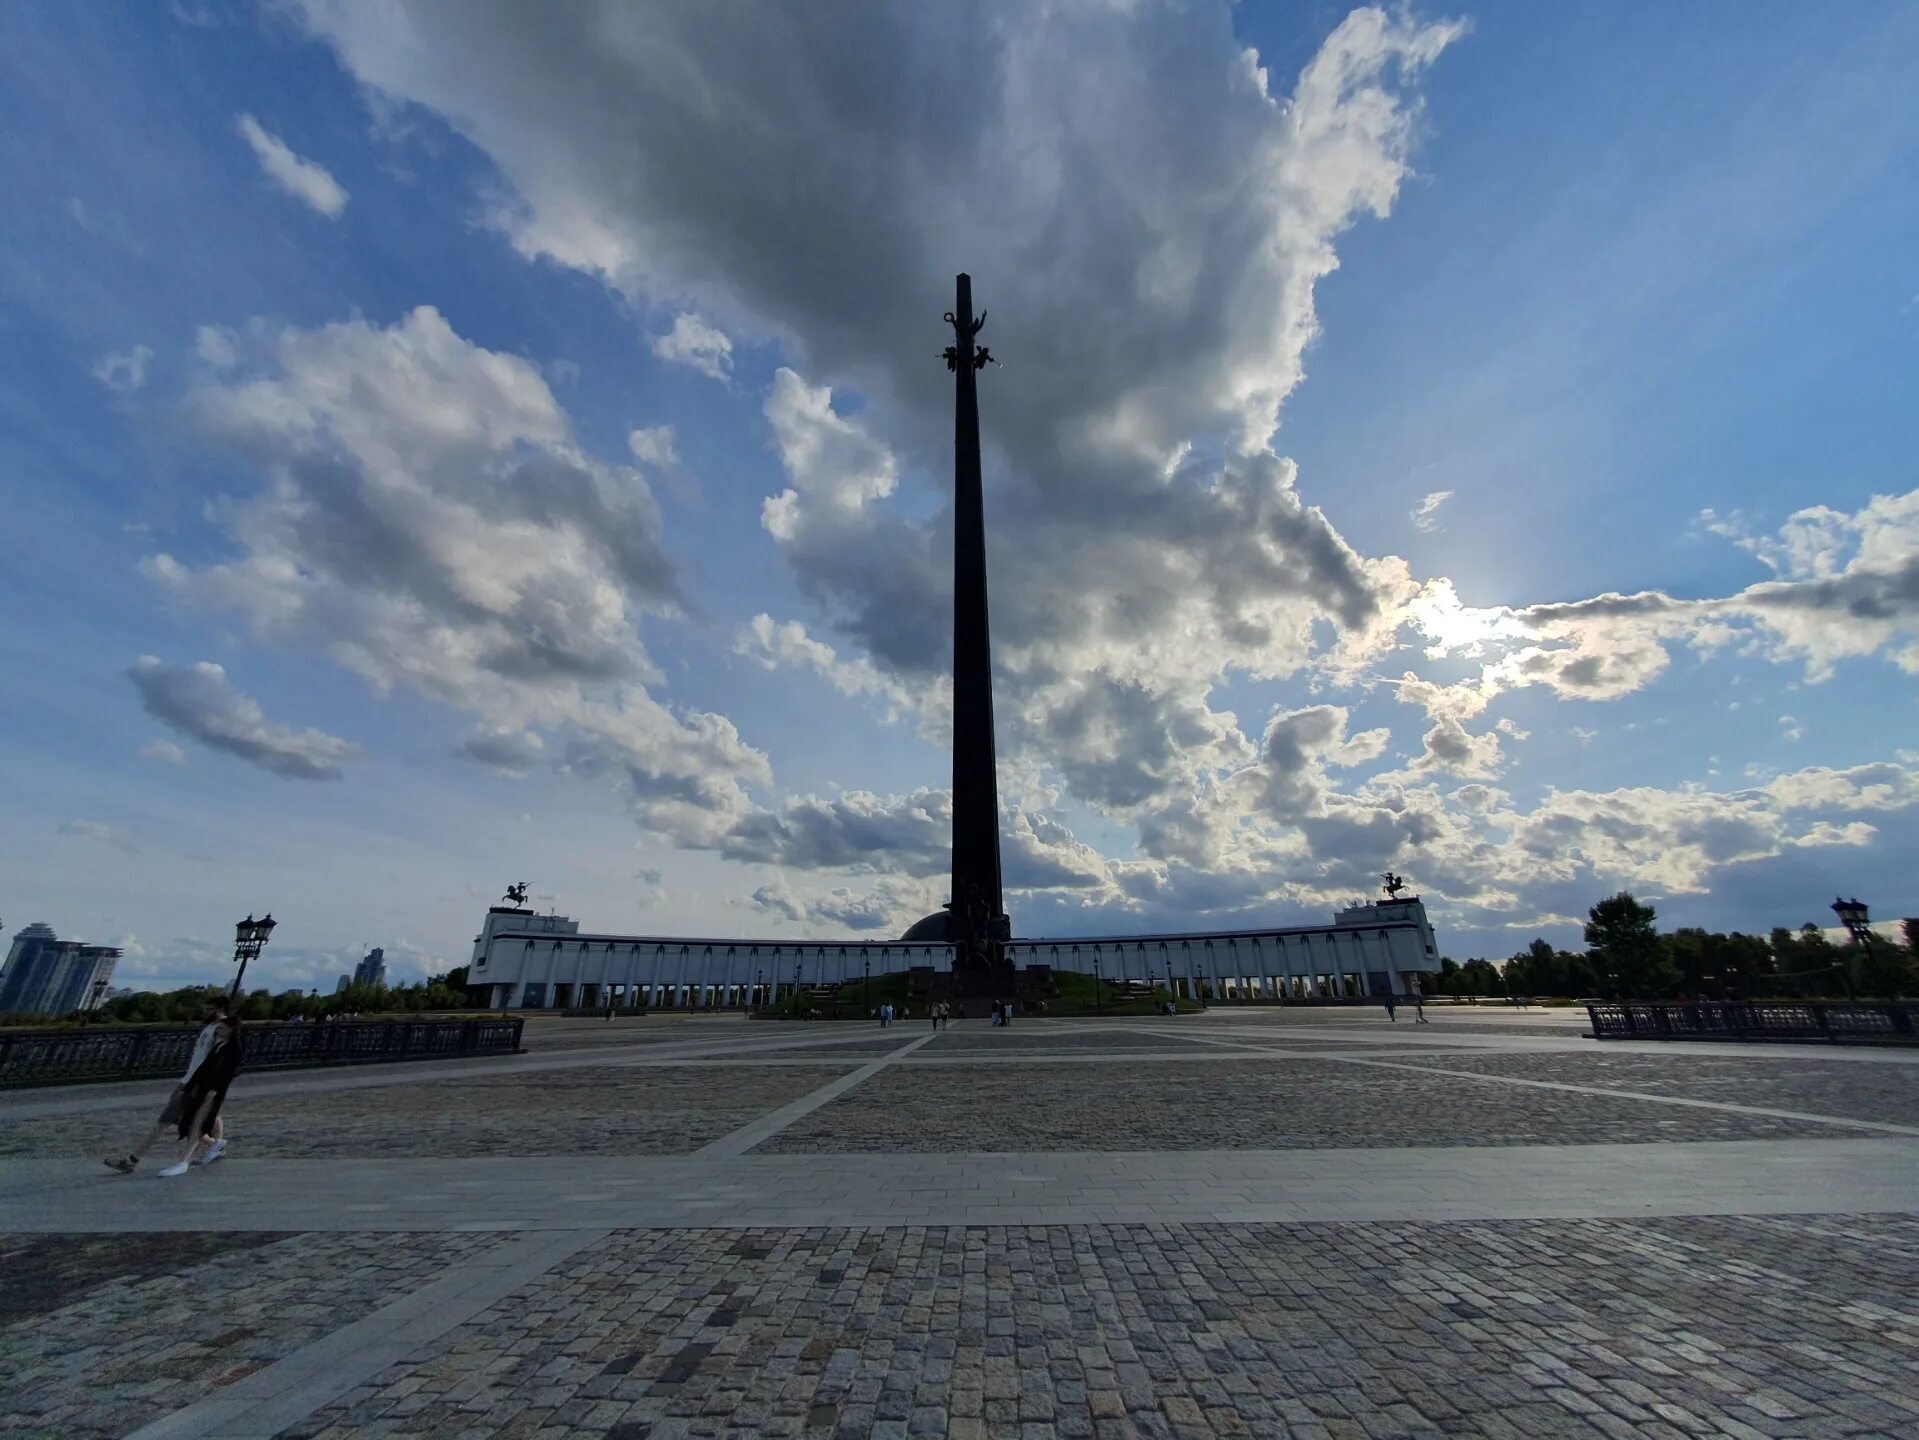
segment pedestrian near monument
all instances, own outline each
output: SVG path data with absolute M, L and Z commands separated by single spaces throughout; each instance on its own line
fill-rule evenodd
M 1394 995 L 1389 991 L 1383 996 L 1383 1003 L 1389 1020 L 1396 1022 L 1396 1001 Z
M 199 1162 L 206 1165 L 218 1159 L 226 1146 L 219 1114 L 231 1081 L 240 1071 L 243 1055 L 243 1028 L 240 1021 L 220 1008 L 198 1038 L 186 1079 L 174 1090 L 155 1125 L 134 1148 L 120 1156 L 105 1159 L 110 1168 L 130 1174 L 167 1126 L 173 1126 L 183 1146 L 178 1161 L 159 1172 L 169 1178 L 184 1174 L 203 1145 L 207 1147 Z
M 1430 1024 L 1425 1012 L 1423 992 L 1416 987 L 1413 992 L 1413 999 L 1416 1011 L 1416 1024 Z

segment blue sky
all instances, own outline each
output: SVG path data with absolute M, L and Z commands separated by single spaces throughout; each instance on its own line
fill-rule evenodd
M 756 24 L 754 6 L 579 9 L 535 28 L 516 5 L 381 10 L 320 4 L 12 7 L 0 19 L 0 483 L 10 562 L 0 569 L 0 918 L 128 947 L 125 978 L 160 985 L 216 975 L 232 920 L 273 908 L 272 984 L 326 984 L 364 944 L 383 943 L 403 975 L 460 962 L 480 909 L 514 878 L 593 929 L 760 935 L 889 934 L 943 899 L 946 380 L 936 358 L 952 272 L 971 268 L 1002 368 L 983 387 L 1011 910 L 1022 934 L 1317 918 L 1388 864 L 1414 879 L 1451 955 L 1508 954 L 1539 932 L 1569 944 L 1587 904 L 1621 886 L 1652 897 L 1668 921 L 1752 930 L 1818 919 L 1841 888 L 1889 919 L 1919 910 L 1904 863 L 1914 851 L 1919 278 L 1910 6 L 1490 6 L 1402 11 L 1196 4 L 927 18 L 920 6 Z

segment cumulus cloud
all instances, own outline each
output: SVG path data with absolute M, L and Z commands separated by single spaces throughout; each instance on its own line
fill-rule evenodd
M 208 440 L 228 448 L 261 477 L 261 488 L 218 509 L 234 553 L 196 568 L 162 552 L 144 562 L 152 579 L 183 600 L 243 615 L 263 639 L 320 649 L 382 691 L 405 686 L 474 716 L 481 726 L 462 751 L 500 770 L 523 770 L 554 736 L 566 769 L 612 786 L 643 825 L 693 844 L 712 844 L 753 807 L 745 787 L 770 782 L 770 769 L 724 716 L 668 709 L 647 688 L 658 676 L 635 627 L 642 616 L 680 611 L 682 592 L 662 542 L 659 510 L 640 470 L 599 461 L 579 446 L 569 419 L 532 363 L 471 344 L 426 306 L 383 328 L 363 321 L 269 333 L 259 365 L 214 374 L 188 400 L 188 417 Z
M 196 330 L 195 353 L 202 362 L 214 369 L 225 369 L 237 363 L 240 357 L 239 339 L 235 332 L 224 327 L 204 325 Z
M 252 150 L 267 177 L 280 189 L 329 219 L 339 219 L 350 197 L 325 168 L 294 153 L 279 137 L 264 129 L 252 115 L 243 113 L 236 118 L 236 129 Z
M 933 888 L 902 876 L 882 876 L 862 891 L 845 886 L 821 887 L 797 887 L 782 877 L 759 887 L 744 901 L 745 907 L 780 924 L 791 924 L 809 934 L 850 932 L 880 936 L 897 934 L 914 921 L 938 908 Z
M 313 4 L 308 19 L 371 87 L 434 109 L 498 161 L 515 194 L 492 218 L 524 252 L 595 273 L 643 304 L 694 302 L 663 341 L 721 364 L 717 342 L 694 348 L 702 325 L 788 338 L 796 360 L 770 390 L 766 415 L 790 482 L 763 516 L 803 593 L 855 654 L 900 677 L 936 676 L 946 664 L 948 518 L 900 486 L 908 469 L 949 455 L 950 383 L 934 356 L 957 253 L 974 273 L 1007 371 L 990 376 L 996 648 L 1003 667 L 1008 760 L 1071 765 L 1073 792 L 1125 811 L 1178 801 L 1207 766 L 1245 763 L 1253 748 L 1209 696 L 1228 670 L 1283 676 L 1309 663 L 1321 620 L 1361 645 L 1407 583 L 1400 562 L 1363 560 L 1296 491 L 1296 470 L 1265 447 L 1315 331 L 1313 286 L 1337 266 L 1332 242 L 1356 218 L 1387 214 L 1409 169 L 1418 105 L 1411 85 L 1460 30 L 1363 8 L 1338 27 L 1284 95 L 1234 37 L 1227 7 L 1005 11 L 1018 25 L 933 16 L 919 6 L 770 23 L 762 10 L 732 5 L 533 20 L 505 4 L 463 12 L 456 44 L 446 14 Z M 842 385 L 870 401 L 856 420 L 837 402 Z
M 885 720 L 914 717 L 920 735 L 941 748 L 951 743 L 952 686 L 950 674 L 934 676 L 920 683 L 909 683 L 882 670 L 864 657 L 845 659 L 832 646 L 812 638 L 805 626 L 791 620 L 780 624 L 763 612 L 741 629 L 736 638 L 734 651 L 767 670 L 800 669 L 813 671 L 843 695 L 872 697 L 881 702 Z
M 732 364 L 730 339 L 726 334 L 696 315 L 684 313 L 677 317 L 671 329 L 655 341 L 652 352 L 661 358 L 688 366 L 714 379 L 725 379 L 730 373 Z
M 883 797 L 859 790 L 834 798 L 803 796 L 792 799 L 779 814 L 767 812 L 743 819 L 719 847 L 727 858 L 806 870 L 826 868 L 888 870 L 923 877 L 943 873 L 950 868 L 950 794 L 923 789 L 902 797 Z
M 187 761 L 186 753 L 179 745 L 164 739 L 154 739 L 142 747 L 141 753 L 150 758 L 172 765 L 184 765 Z
M 1441 490 L 1427 493 L 1410 514 L 1414 527 L 1423 533 L 1430 533 L 1440 528 L 1439 510 L 1455 493 L 1451 490 Z
M 500 774 L 514 778 L 524 777 L 542 758 L 545 748 L 544 742 L 536 732 L 501 728 L 483 728 L 467 736 L 455 752 L 460 756 L 477 762 Z
M 808 611 L 798 620 L 756 619 L 738 642 L 759 664 L 797 667 L 927 724 L 921 696 L 948 665 L 950 380 L 935 358 L 953 270 L 970 269 L 1004 368 L 983 376 L 1000 736 L 1010 793 L 1055 783 L 1073 805 L 1137 828 L 1139 856 L 1096 863 L 1029 818 L 1009 848 L 1063 905 L 1093 893 L 1150 913 L 1229 914 L 1246 905 L 1343 897 L 1409 856 L 1447 893 L 1514 911 L 1521 872 L 1560 841 L 1548 885 L 1612 878 L 1694 885 L 1704 868 L 1845 830 L 1845 817 L 1789 813 L 1778 797 L 1710 800 L 1682 791 L 1557 792 L 1525 814 L 1491 784 L 1522 736 L 1485 716 L 1508 691 L 1534 686 L 1566 700 L 1611 701 L 1658 683 L 1679 652 L 1736 646 L 1824 677 L 1840 659 L 1883 652 L 1916 673 L 1914 496 L 1877 500 L 1854 515 L 1813 509 L 1764 540 L 1723 521 L 1773 575 L 1733 596 L 1683 599 L 1659 591 L 1497 607 L 1468 606 L 1443 576 L 1417 581 L 1400 559 L 1360 554 L 1310 501 L 1272 439 L 1318 327 L 1314 289 L 1337 268 L 1341 233 L 1392 208 L 1417 149 L 1421 76 L 1463 28 L 1363 7 L 1337 26 L 1296 77 L 1270 78 L 1220 6 L 990 7 L 986 21 L 910 5 L 788 16 L 741 4 L 530 14 L 514 4 L 366 7 L 308 0 L 308 21 L 383 103 L 431 109 L 496 161 L 506 189 L 487 216 L 523 254 L 596 275 L 646 312 L 677 314 L 661 354 L 726 376 L 733 335 L 765 336 L 784 348 L 762 412 L 785 475 L 760 516 Z M 891 881 L 935 884 L 938 795 L 804 797 L 776 815 L 668 766 L 631 790 L 703 818 L 675 835 L 759 863 L 865 870 Z M 1398 695 L 1426 713 L 1421 747 L 1398 770 L 1362 775 L 1391 748 L 1383 731 L 1351 735 L 1347 706 L 1282 709 L 1261 733 L 1222 699 L 1246 682 L 1365 683 L 1408 640 L 1449 670 Z M 559 762 L 584 774 L 619 768 L 589 745 Z M 1525 913 L 1578 913 L 1569 897 L 1548 896 Z M 1439 516 L 1447 492 L 1432 492 L 1415 515 Z
M 358 757 L 359 748 L 346 741 L 315 729 L 298 730 L 266 720 L 258 701 L 233 689 L 222 666 L 208 661 L 172 666 L 151 655 L 141 657 L 128 672 L 148 713 L 190 739 L 235 756 L 269 772 L 291 779 L 336 780 L 342 778 L 342 765 Z
M 670 424 L 652 427 L 636 428 L 629 433 L 628 446 L 635 459 L 642 463 L 664 468 L 677 465 L 678 461 L 674 431 Z
M 147 372 L 153 353 L 149 346 L 135 345 L 127 352 L 120 354 L 107 354 L 95 361 L 89 369 L 93 377 L 108 388 L 117 392 L 128 393 L 144 388 L 147 380 Z
M 1429 655 L 1488 655 L 1476 685 L 1488 697 L 1510 688 L 1541 684 L 1566 699 L 1613 700 L 1643 689 L 1667 671 L 1676 645 L 1713 650 L 1735 645 L 1772 661 L 1800 663 L 1809 682 L 1828 680 L 1839 662 L 1884 653 L 1905 672 L 1919 675 L 1919 489 L 1900 496 L 1875 498 L 1852 515 L 1819 506 L 1796 513 L 1774 536 L 1755 536 L 1734 520 L 1714 521 L 1709 528 L 1735 538 L 1779 575 L 1727 596 L 1683 600 L 1658 591 L 1611 593 L 1573 601 L 1475 610 L 1456 603 L 1429 609 L 1423 594 L 1407 605 L 1404 618 L 1430 639 Z

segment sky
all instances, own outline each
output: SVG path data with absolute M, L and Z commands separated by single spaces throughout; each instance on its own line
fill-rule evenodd
M 781 938 L 893 935 L 947 898 L 951 400 L 940 317 L 965 269 L 1000 364 L 981 382 L 1005 872 L 1016 935 L 1042 936 L 1321 922 L 1394 868 L 1425 898 L 1446 955 L 1504 957 L 1537 936 L 1574 946 L 1588 905 L 1629 887 L 1671 924 L 1752 931 L 1831 920 L 1832 896 L 1858 894 L 1884 921 L 1919 912 L 1919 402 L 1919 93 L 1909 84 L 1919 11 L 1904 3 L 1388 7 L 1201 3 L 817 7 L 172 2 L 0 8 L 0 630 L 0 922 L 127 948 L 118 981 L 150 988 L 225 977 L 233 921 L 270 909 L 279 923 L 259 983 L 325 987 L 372 943 L 402 979 L 464 963 L 484 909 L 513 881 L 593 932 Z

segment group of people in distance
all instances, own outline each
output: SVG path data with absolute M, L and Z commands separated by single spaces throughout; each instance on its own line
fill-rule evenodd
M 903 1004 L 896 1007 L 889 1002 L 880 1005 L 874 1013 L 883 1029 L 896 1021 L 910 1018 L 910 1008 Z M 942 1001 L 929 1006 L 927 1014 L 935 1030 L 945 1028 L 950 1015 L 950 1005 Z
M 122 1173 L 131 1173 L 165 1130 L 172 1126 L 181 1148 L 177 1161 L 158 1172 L 163 1178 L 184 1175 L 191 1163 L 211 1164 L 220 1158 L 226 1147 L 221 1110 L 228 1089 L 241 1068 L 243 1056 L 242 1024 L 222 1000 L 211 1005 L 196 1041 L 183 1079 L 175 1086 L 153 1127 L 131 1150 L 105 1159 L 106 1166 Z
M 1416 1008 L 1417 1023 L 1422 1024 L 1430 1023 L 1424 1011 L 1423 992 L 1415 988 L 1408 997 Z M 1389 990 L 1383 997 L 1383 1005 L 1390 1020 L 1396 1021 L 1396 998 Z

